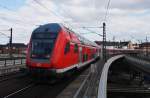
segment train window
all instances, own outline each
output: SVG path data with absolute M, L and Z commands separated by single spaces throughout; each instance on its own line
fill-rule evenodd
M 88 60 L 88 54 L 83 54 L 83 62 Z
M 67 53 L 70 51 L 70 43 L 68 42 L 67 41 L 64 53 L 66 54 Z
M 57 35 L 57 33 L 33 33 L 32 35 L 32 39 L 56 39 Z
M 88 54 L 86 54 L 86 62 L 88 59 Z
M 82 60 L 84 63 L 85 59 L 85 55 L 84 53 L 82 59 L 84 60 Z
M 74 47 L 74 52 L 77 53 L 78 51 L 78 44 L 75 44 Z
M 50 55 L 52 51 L 52 49 L 54 45 L 54 44 L 53 40 L 44 40 L 42 41 L 32 41 L 32 47 L 31 54 L 31 58 L 38 59 L 49 59 Z

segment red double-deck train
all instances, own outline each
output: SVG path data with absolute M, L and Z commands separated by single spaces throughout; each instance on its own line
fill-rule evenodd
M 32 33 L 30 41 L 28 46 L 27 53 L 26 61 L 26 65 L 30 71 L 34 72 L 32 73 L 40 72 L 49 74 L 54 73 L 58 74 L 60 73 L 64 73 L 70 70 L 74 69 L 78 69 L 82 67 L 95 60 L 99 55 L 99 46 L 92 42 L 75 33 L 64 26 L 60 24 L 56 23 L 52 23 L 44 25 L 43 25 L 35 29 Z

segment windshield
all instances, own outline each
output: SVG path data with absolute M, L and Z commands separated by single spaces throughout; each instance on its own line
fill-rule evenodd
M 33 33 L 32 35 L 32 39 L 56 39 L 57 35 L 57 33 Z
M 32 36 L 32 45 L 31 54 L 31 58 L 38 59 L 49 59 L 50 57 L 50 55 L 54 46 L 54 45 L 57 35 L 53 33 L 34 33 Z

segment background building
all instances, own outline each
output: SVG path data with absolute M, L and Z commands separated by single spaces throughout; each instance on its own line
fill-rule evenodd
M 27 45 L 26 45 L 23 43 L 12 43 L 12 53 L 19 54 L 21 54 L 26 53 Z M 8 54 L 9 52 L 9 46 L 11 45 L 7 44 L 5 45 L 0 45 L 0 54 Z
M 131 41 L 126 41 L 122 42 L 121 41 L 119 42 L 118 42 L 114 41 L 116 42 L 112 41 L 107 41 L 106 43 L 106 47 L 110 49 L 118 48 L 123 49 L 134 49 L 133 45 Z M 98 45 L 102 45 L 103 41 L 95 41 Z

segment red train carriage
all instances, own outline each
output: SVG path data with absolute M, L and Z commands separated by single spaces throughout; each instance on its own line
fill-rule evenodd
M 52 24 L 47 24 L 39 27 L 34 30 L 31 36 L 30 42 L 29 43 L 27 53 L 26 64 L 30 71 L 37 72 L 42 72 L 50 74 L 49 72 L 58 73 L 63 73 L 70 70 L 74 68 L 79 68 L 86 65 L 86 64 L 92 62 L 97 56 L 98 58 L 98 51 L 99 47 L 96 44 L 89 41 L 79 35 L 68 29 L 62 25 L 55 23 L 50 23 Z
M 141 50 L 137 49 L 107 49 L 107 54 L 113 56 L 114 55 L 125 54 L 129 54 L 132 55 L 130 54 L 135 55 L 141 52 Z

